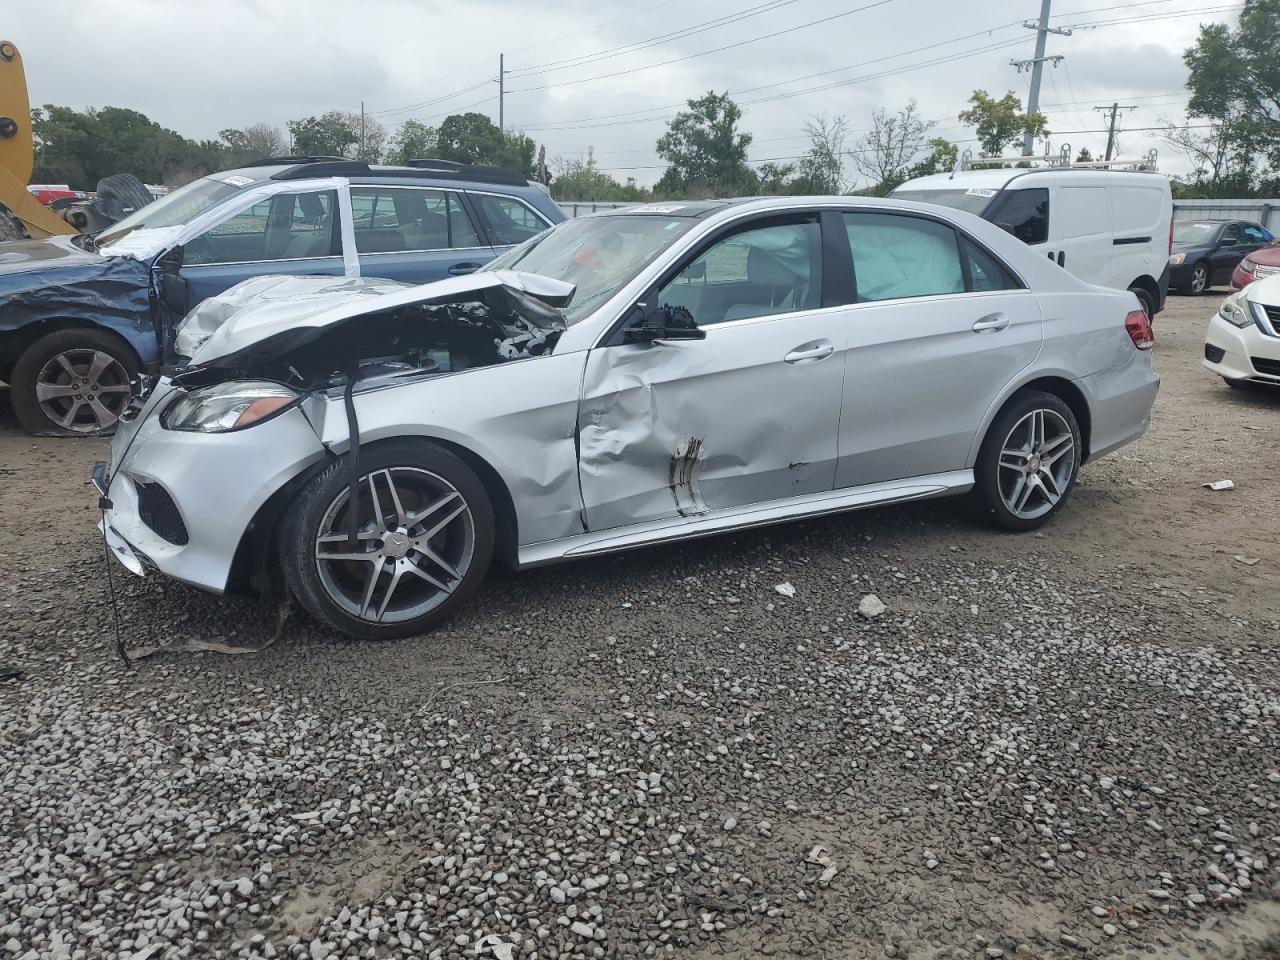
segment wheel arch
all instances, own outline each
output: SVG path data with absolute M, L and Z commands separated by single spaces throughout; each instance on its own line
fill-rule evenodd
M 328 450 L 325 455 L 285 482 L 260 505 L 242 534 L 228 574 L 227 589 L 232 592 L 268 592 L 268 573 L 278 560 L 277 534 L 285 512 L 296 496 L 314 477 L 341 458 L 337 453 Z M 509 489 L 499 473 L 486 459 L 473 450 L 455 441 L 428 434 L 408 434 L 383 438 L 359 445 L 362 453 L 389 442 L 408 439 L 433 443 L 456 455 L 474 471 L 490 497 L 495 517 L 495 538 L 494 556 L 507 566 L 514 567 L 516 563 L 518 540 L 517 516 Z
M 1149 296 L 1152 307 L 1152 317 L 1159 311 L 1160 303 L 1160 289 L 1158 281 L 1148 275 L 1143 274 L 1131 282 L 1126 289 L 1135 290 L 1141 290 Z
M 1036 390 L 1056 396 L 1068 405 L 1075 417 L 1081 434 L 1082 451 L 1081 464 L 1089 461 L 1091 450 L 1092 416 L 1086 396 L 1070 378 L 1058 373 L 1048 373 L 1041 371 L 1036 376 L 1011 384 L 1001 396 L 992 404 L 975 436 L 970 452 L 968 464 L 971 468 L 976 462 L 979 451 L 993 423 L 1003 410 L 1020 394 L 1029 390 Z
M 105 334 L 115 338 L 130 351 L 139 369 L 144 368 L 150 355 L 155 355 L 154 334 L 142 335 L 136 328 L 126 325 L 117 325 L 91 318 L 68 316 L 42 317 L 0 333 L 0 378 L 8 379 L 20 356 L 37 342 L 50 334 L 79 329 Z

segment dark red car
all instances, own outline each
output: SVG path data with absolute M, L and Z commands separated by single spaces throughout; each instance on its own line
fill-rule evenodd
M 1231 278 L 1231 284 L 1234 290 L 1239 290 L 1253 281 L 1280 273 L 1280 241 L 1249 253 L 1236 267 Z

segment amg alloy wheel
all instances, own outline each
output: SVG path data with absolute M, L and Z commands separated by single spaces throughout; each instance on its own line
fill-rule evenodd
M 1074 486 L 1080 464 L 1082 447 L 1079 427 L 1071 408 L 1057 396 L 1028 389 L 1015 396 L 995 419 L 982 446 L 975 469 L 974 497 L 984 514 L 997 525 L 1009 530 L 1030 530 L 1041 525 L 1064 504 Z
M 354 534 L 352 530 L 350 477 L 346 460 L 328 467 L 299 494 L 282 529 L 281 560 L 289 587 L 312 614 L 345 632 L 372 640 L 423 631 L 444 617 L 479 585 L 493 553 L 493 512 L 485 490 L 469 467 L 449 452 L 427 442 L 397 441 L 362 451 Z

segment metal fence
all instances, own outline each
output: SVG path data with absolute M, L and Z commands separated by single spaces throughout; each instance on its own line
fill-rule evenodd
M 1280 233 L 1280 199 L 1207 199 L 1203 200 L 1174 200 L 1174 221 L 1181 221 L 1201 219 L 1236 219 L 1252 221 L 1260 224 L 1275 233 Z

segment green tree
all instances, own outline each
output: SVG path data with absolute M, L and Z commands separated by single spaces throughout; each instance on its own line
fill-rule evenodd
M 287 151 L 287 142 L 279 128 L 267 123 L 256 123 L 242 129 L 231 128 L 220 131 L 219 138 L 228 148 L 230 162 L 234 165 L 257 160 L 284 155 Z
M 409 120 L 404 122 L 390 140 L 385 158 L 388 163 L 401 164 L 413 159 L 436 158 L 438 146 L 437 130 L 415 120 Z
M 959 153 L 957 146 L 944 138 L 937 137 L 929 140 L 925 147 L 930 151 L 923 159 L 912 166 L 908 171 L 905 179 L 910 179 L 943 173 L 948 173 L 955 169 L 958 161 Z
M 303 155 L 343 157 L 348 156 L 359 143 L 360 138 L 358 126 L 353 128 L 348 115 L 338 111 L 330 111 L 320 116 L 289 121 L 287 125 L 292 139 L 294 152 Z
M 578 158 L 557 158 L 553 164 L 555 175 L 550 184 L 551 195 L 558 200 L 604 201 L 612 202 L 637 201 L 647 198 L 647 192 L 637 186 L 632 178 L 625 185 L 598 168 L 594 155 L 594 149 L 589 146 L 585 160 Z
M 759 192 L 764 195 L 787 195 L 795 192 L 795 182 L 793 178 L 796 168 L 794 164 L 766 162 L 759 167 L 757 174 L 759 181 Z
M 1192 132 L 1184 129 L 1175 142 L 1198 164 L 1196 179 L 1214 197 L 1226 186 L 1245 193 L 1257 191 L 1259 176 L 1273 177 L 1280 166 L 1280 62 L 1274 54 L 1280 42 L 1280 0 L 1246 0 L 1236 31 L 1221 23 L 1202 26 L 1196 44 L 1185 52 L 1184 60 L 1188 68 L 1189 116 L 1212 121 L 1211 135 L 1203 137 L 1189 136 Z
M 657 153 L 669 166 L 657 186 L 657 192 L 674 197 L 699 197 L 754 194 L 758 188 L 758 177 L 747 162 L 747 151 L 752 141 L 752 134 L 738 130 L 742 110 L 727 95 L 711 91 L 701 98 L 688 101 L 688 110 L 680 112 L 670 123 L 667 131 L 657 142 Z
M 844 159 L 847 153 L 846 146 L 848 124 L 846 118 L 841 115 L 829 118 L 825 115 L 816 115 L 805 121 L 804 130 L 809 139 L 809 146 L 798 165 L 798 174 L 789 187 L 789 193 L 828 195 L 841 193 L 845 189 Z
M 974 127 L 984 156 L 999 156 L 1005 148 L 1021 143 L 1026 132 L 1040 137 L 1047 132 L 1047 120 L 1042 113 L 1027 114 L 1022 111 L 1021 102 L 1015 93 L 1011 91 L 997 101 L 984 90 L 975 90 L 969 99 L 971 107 L 958 115 L 959 120 Z
M 469 164 L 495 165 L 514 170 L 527 177 L 534 177 L 536 145 L 531 138 L 517 133 L 503 133 L 485 114 L 470 112 L 446 117 L 440 125 L 438 136 L 438 156 L 442 159 Z
M 1090 151 L 1087 147 L 1082 147 L 1077 156 L 1075 162 L 1080 163 L 1086 163 L 1093 162 L 1094 159 Z

